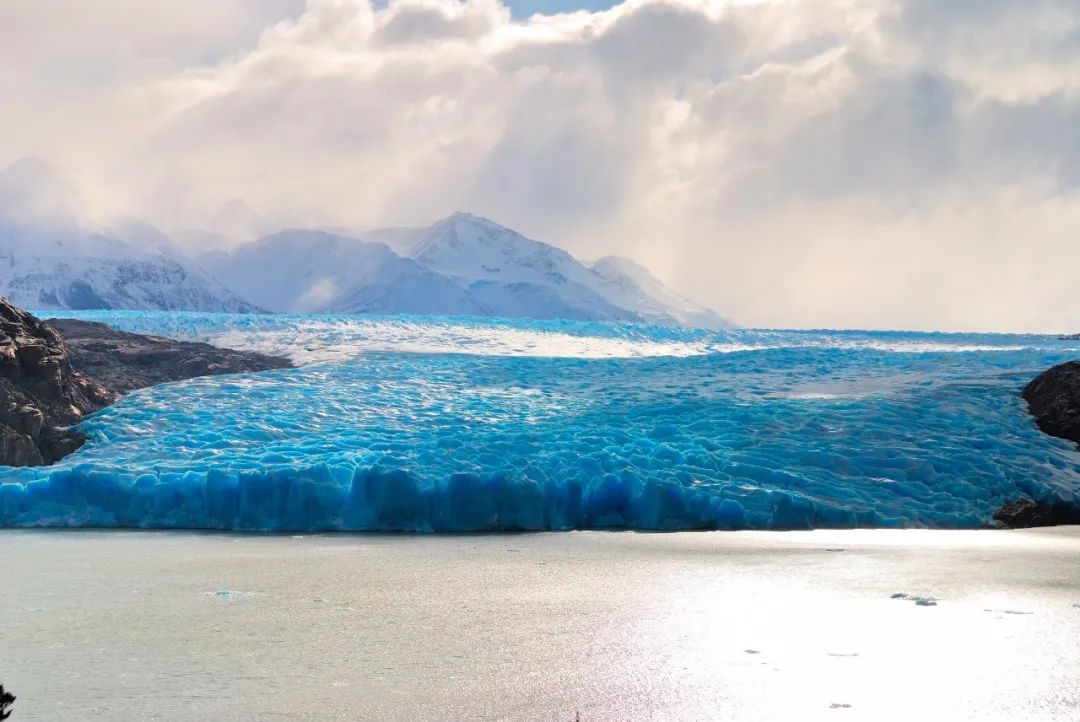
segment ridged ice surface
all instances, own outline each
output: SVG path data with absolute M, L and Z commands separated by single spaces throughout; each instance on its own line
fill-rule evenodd
M 598 324 L 462 319 L 326 317 L 96 312 L 76 315 L 129 330 L 287 354 L 303 365 L 297 369 L 175 383 L 137 392 L 83 422 L 88 445 L 54 468 L 1 469 L 0 522 L 5 525 L 188 527 L 257 530 L 385 530 L 444 531 L 631 527 L 640 529 L 849 527 L 862 526 L 976 527 L 988 523 L 998 505 L 1019 497 L 1077 502 L 1080 497 L 1080 457 L 1070 444 L 1039 433 L 1018 394 L 1024 383 L 1045 367 L 1079 355 L 1080 345 L 1044 337 L 841 332 L 695 331 Z

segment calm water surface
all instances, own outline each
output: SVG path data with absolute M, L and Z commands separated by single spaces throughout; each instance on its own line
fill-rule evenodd
M 1039 532 L 856 531 L 844 532 L 655 534 L 586 532 L 474 536 L 245 536 L 180 532 L 0 531 L 4 578 L 0 591 L 0 680 L 19 696 L 13 719 L 312 720 L 580 720 L 869 719 L 1080 720 L 1080 530 L 1064 528 Z M 936 607 L 891 596 L 936 597 Z

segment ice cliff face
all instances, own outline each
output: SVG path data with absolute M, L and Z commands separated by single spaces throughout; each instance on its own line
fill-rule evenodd
M 271 350 L 312 365 L 166 384 L 131 394 L 80 424 L 89 441 L 76 454 L 49 468 L 0 469 L 0 526 L 114 526 L 289 530 L 487 531 L 625 527 L 641 529 L 871 527 L 975 528 L 989 523 L 1003 504 L 1070 513 L 1080 509 L 1080 461 L 1074 445 L 1039 432 L 1018 394 L 1037 370 L 1078 356 L 1080 344 L 1033 336 L 711 330 L 578 322 L 464 318 L 197 314 L 111 311 L 77 314 L 121 329 L 211 341 L 234 349 Z M 1023 515 L 1011 513 L 1007 524 L 1024 523 Z

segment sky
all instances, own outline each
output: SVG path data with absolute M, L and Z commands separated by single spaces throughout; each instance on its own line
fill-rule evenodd
M 609 9 L 618 3 L 613 0 L 516 0 L 505 3 L 510 9 L 513 16 L 520 18 L 527 18 L 535 14 L 550 14 L 570 12 L 578 10 L 596 11 Z
M 637 259 L 674 287 L 746 326 L 1028 331 L 1080 331 L 1076 286 L 1080 245 L 1080 0 L 629 0 L 625 2 L 457 0 L 201 0 L 4 0 L 0 7 L 0 168 L 31 156 L 56 164 L 72 179 L 20 207 L 78 205 L 77 216 L 99 224 L 141 218 L 188 244 L 205 243 L 207 230 L 232 243 L 265 229 L 305 226 L 360 230 L 391 225 L 426 225 L 456 210 L 471 211 L 589 259 L 615 253 Z

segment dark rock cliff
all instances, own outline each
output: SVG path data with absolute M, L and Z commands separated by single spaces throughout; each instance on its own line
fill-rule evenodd
M 1045 433 L 1080 444 L 1080 361 L 1072 361 L 1052 368 L 1042 373 L 1029 383 L 1023 391 L 1023 395 L 1038 426 Z
M 64 341 L 57 332 L 36 318 L 0 298 L 0 465 L 16 466 L 50 464 L 78 448 L 84 440 L 81 434 L 65 428 L 81 420 L 84 415 L 111 403 L 117 397 L 113 391 L 75 370 L 70 363 Z
M 70 428 L 86 415 L 113 403 L 120 394 L 160 383 L 208 375 L 249 372 L 291 367 L 289 360 L 280 357 L 222 349 L 205 344 L 178 342 L 163 338 L 121 332 L 101 324 L 59 318 L 46 323 L 0 298 L 0 466 L 30 466 L 52 464 L 82 446 L 84 435 Z
M 1028 384 L 1023 391 L 1023 395 L 1038 426 L 1044 433 L 1080 444 L 1080 361 L 1074 361 L 1056 366 L 1043 372 Z M 1027 499 L 1018 499 L 1005 504 L 993 515 L 996 521 L 1010 528 L 1021 528 L 1080 523 L 1080 504 L 1063 500 L 1050 502 Z

